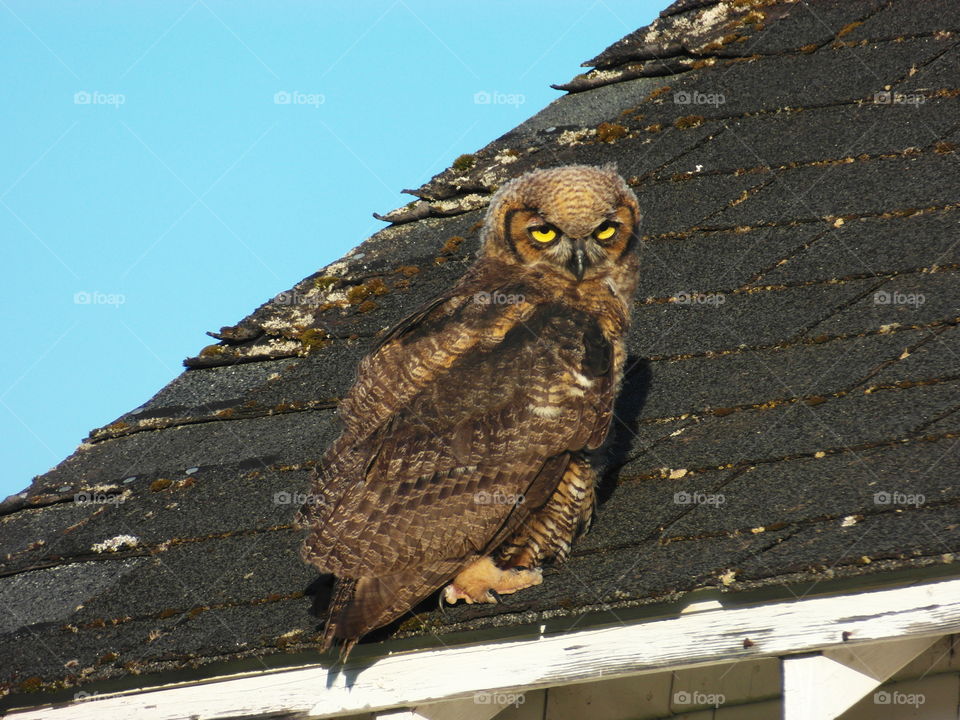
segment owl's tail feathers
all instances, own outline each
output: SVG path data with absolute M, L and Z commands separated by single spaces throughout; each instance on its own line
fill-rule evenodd
M 335 582 L 332 595 L 327 611 L 327 620 L 320 648 L 320 652 L 327 652 L 332 646 L 337 638 L 344 640 L 341 650 L 341 660 L 345 661 L 351 649 L 359 638 L 351 638 L 339 632 L 339 624 L 336 619 L 345 611 L 353 598 L 358 580 L 346 578 L 342 579 L 337 578 Z
M 394 620 L 410 610 L 421 601 L 450 580 L 463 566 L 463 561 L 453 561 L 422 568 L 416 568 L 378 577 L 368 577 L 356 579 L 337 578 L 327 615 L 327 621 L 320 649 L 322 653 L 331 648 L 336 640 L 341 640 L 340 660 L 345 661 L 353 647 L 363 635 Z

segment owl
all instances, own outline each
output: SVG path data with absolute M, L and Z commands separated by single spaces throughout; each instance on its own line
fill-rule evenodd
M 498 597 L 541 583 L 543 564 L 564 562 L 576 537 L 588 529 L 593 513 L 596 476 L 590 457 L 607 436 L 625 359 L 624 340 L 637 281 L 639 208 L 635 195 L 612 166 L 572 165 L 532 171 L 504 184 L 493 197 L 482 226 L 480 256 L 456 284 L 392 328 L 359 364 L 357 379 L 338 407 L 343 431 L 318 463 L 311 500 L 298 511 L 297 524 L 309 531 L 300 553 L 305 561 L 335 578 L 321 650 L 340 640 L 343 658 L 362 635 L 394 620 L 439 589 L 444 602 L 491 603 Z

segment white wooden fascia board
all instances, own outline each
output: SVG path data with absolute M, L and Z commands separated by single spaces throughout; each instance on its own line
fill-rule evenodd
M 134 717 L 153 720 L 232 718 L 282 712 L 307 714 L 317 717 L 401 707 L 414 707 L 447 699 L 469 698 L 480 692 L 512 692 L 715 663 L 817 651 L 850 643 L 906 637 L 937 636 L 960 631 L 960 578 L 927 584 L 694 613 L 669 618 L 542 637 L 537 639 L 442 648 L 391 655 L 364 666 L 350 666 L 336 673 L 318 665 L 248 674 L 109 695 L 96 695 L 83 701 L 11 712 L 9 716 L 18 720 L 96 720 Z

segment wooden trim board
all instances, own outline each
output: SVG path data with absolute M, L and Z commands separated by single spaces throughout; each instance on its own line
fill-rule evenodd
M 319 665 L 254 673 L 89 697 L 79 702 L 10 711 L 8 717 L 20 720 L 96 720 L 133 717 L 152 720 L 236 718 L 281 713 L 318 717 L 416 706 L 444 700 L 472 698 L 483 704 L 482 693 L 504 693 L 745 659 L 807 653 L 897 638 L 935 636 L 960 632 L 960 578 L 874 591 L 686 613 L 674 617 L 520 640 L 399 653 L 336 672 Z

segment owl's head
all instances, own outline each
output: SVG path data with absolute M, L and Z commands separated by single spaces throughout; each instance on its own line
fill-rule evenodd
M 482 234 L 482 255 L 557 273 L 577 283 L 587 279 L 607 276 L 635 250 L 640 212 L 636 196 L 612 166 L 569 165 L 529 172 L 503 185 L 491 200 Z

